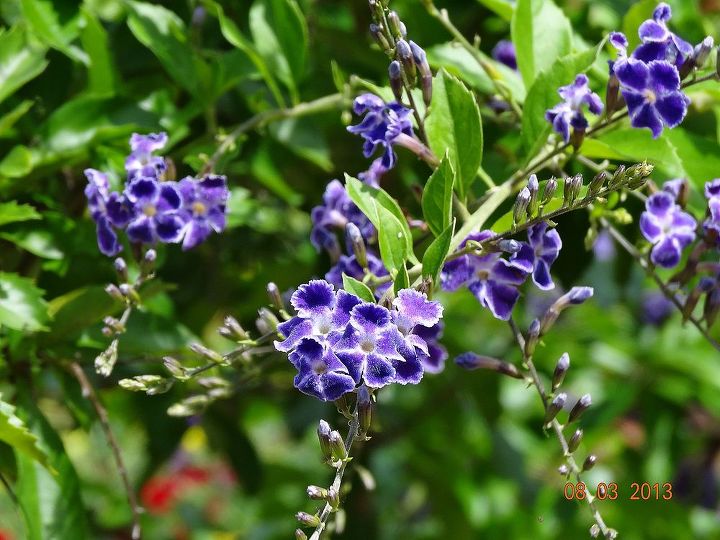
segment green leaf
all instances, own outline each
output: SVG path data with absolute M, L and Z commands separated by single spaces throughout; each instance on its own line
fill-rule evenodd
M 720 170 L 720 146 L 715 140 L 699 136 L 680 128 L 667 130 L 665 136 L 673 146 L 688 178 L 698 190 L 703 191 L 705 183 L 717 177 Z
M 430 146 L 437 156 L 447 154 L 456 174 L 455 188 L 460 198 L 464 199 L 473 183 L 482 160 L 483 150 L 483 134 L 479 108 L 472 93 L 460 81 L 441 70 L 434 79 L 431 112 L 425 124 Z
M 140 2 L 128 2 L 130 13 L 128 20 L 128 26 L 137 39 L 155 54 L 172 78 L 180 85 L 190 92 L 198 97 L 202 97 L 207 85 L 209 74 L 209 69 L 187 40 L 187 32 L 183 21 L 173 12 L 161 6 Z
M 49 466 L 47 454 L 37 446 L 38 438 L 30 432 L 25 424 L 20 418 L 15 415 L 15 407 L 0 399 L 0 439 L 12 447 L 15 451 L 20 452 L 52 471 L 52 468 Z
M 407 220 L 397 202 L 388 193 L 381 189 L 375 188 L 356 179 L 345 174 L 347 193 L 353 201 L 375 226 L 378 230 L 380 227 L 380 217 L 375 207 L 382 207 L 392 214 L 401 225 L 403 232 L 403 236 L 406 240 L 406 252 L 414 262 L 416 260 L 413 251 L 412 235 Z
M 83 48 L 89 56 L 88 79 L 89 92 L 100 95 L 112 95 L 115 91 L 115 71 L 108 43 L 108 36 L 106 30 L 90 10 L 83 6 L 81 10 L 82 16 L 80 37 Z
M 54 260 L 61 260 L 65 255 L 58 245 L 56 231 L 49 225 L 44 228 L 28 227 L 20 227 L 10 232 L 0 232 L 0 237 L 15 244 L 19 247 L 39 257 Z
M 1 117 L 0 118 L 0 137 L 12 137 L 13 135 L 12 129 L 16 122 L 30 110 L 34 104 L 34 101 L 30 100 L 23 100 L 9 112 Z
M 102 319 L 118 310 L 121 304 L 113 299 L 99 286 L 92 286 L 74 290 L 50 301 L 48 307 L 48 312 L 52 319 L 49 335 L 45 336 L 49 339 L 68 340 L 75 339 L 80 332 L 89 326 L 99 323 Z
M 545 118 L 545 112 L 550 108 L 561 101 L 557 89 L 574 81 L 575 76 L 587 70 L 591 67 L 605 43 L 604 39 L 600 44 L 593 48 L 582 52 L 570 54 L 559 59 L 547 70 L 539 74 L 529 91 L 524 105 L 522 123 L 522 137 L 525 148 L 530 151 L 538 144 L 544 144 L 550 131 L 551 127 Z
M 26 35 L 22 28 L 16 26 L 8 30 L 0 30 L 0 103 L 20 87 L 43 72 L 48 63 L 45 59 L 46 48 L 28 40 Z
M 659 0 L 641 0 L 634 3 L 626 12 L 622 22 L 622 30 L 628 40 L 629 45 L 628 50 L 633 50 L 636 46 L 640 44 L 640 39 L 638 35 L 638 28 L 646 19 L 650 19 Z
M 550 0 L 518 0 L 511 24 L 511 30 L 512 40 L 515 45 L 518 67 L 527 88 L 530 88 L 538 74 L 552 65 L 557 59 L 571 53 L 572 32 L 570 23 L 562 11 Z
M 408 257 L 407 238 L 405 229 L 400 221 L 388 210 L 374 201 L 377 214 L 378 222 L 377 226 L 381 257 L 386 268 L 395 279 L 397 276 L 397 272 L 405 268 L 405 263 Z
M 24 145 L 15 145 L 5 156 L 0 163 L 0 176 L 8 178 L 19 178 L 24 176 L 32 170 L 34 165 L 34 157 L 29 148 Z
M 58 435 L 53 429 L 29 396 L 24 396 L 19 403 L 21 413 L 30 429 L 38 438 L 42 448 L 47 452 L 49 465 L 56 471 L 54 475 L 21 452 L 16 452 L 18 475 L 16 494 L 25 519 L 28 540 L 84 540 L 90 538 L 86 519 L 86 510 L 82 499 L 80 481 Z
M 443 233 L 450 223 L 452 219 L 452 196 L 455 174 L 446 153 L 437 169 L 432 174 L 428 180 L 423 191 L 421 203 L 425 220 L 434 236 L 438 236 Z
M 438 281 L 438 276 L 448 254 L 455 227 L 455 220 L 429 245 L 423 256 L 422 263 L 422 273 L 423 277 L 430 277 L 436 285 Z
M 0 272 L 0 328 L 4 326 L 15 330 L 30 331 L 37 331 L 46 329 L 45 325 L 48 321 L 47 305 L 43 298 L 43 291 L 35 286 L 32 280 L 13 273 Z
M 509 23 L 512 19 L 515 8 L 514 4 L 508 0 L 476 0 L 481 4 L 486 7 Z
M 0 226 L 10 223 L 41 219 L 41 216 L 33 206 L 25 204 L 19 204 L 15 201 L 10 201 L 12 202 L 0 203 Z
M 360 281 L 343 273 L 342 280 L 343 278 L 343 288 L 348 292 L 367 302 L 375 303 L 375 298 L 369 287 Z
M 78 36 L 74 25 L 61 26 L 57 15 L 51 2 L 47 0 L 21 0 L 21 6 L 24 20 L 37 38 L 51 47 L 58 50 L 73 60 L 87 65 L 89 61 L 87 54 L 77 47 L 71 44 L 72 40 Z
M 256 48 L 259 53 L 278 77 L 288 88 L 295 101 L 298 101 L 298 87 L 305 74 L 308 49 L 308 31 L 304 16 L 295 0 L 256 0 L 250 10 L 250 28 Z

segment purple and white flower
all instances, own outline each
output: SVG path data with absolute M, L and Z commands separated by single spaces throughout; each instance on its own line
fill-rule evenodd
M 338 399 L 355 388 L 355 381 L 350 375 L 347 368 L 337 357 L 332 350 L 321 342 L 313 338 L 304 338 L 288 356 L 289 360 L 298 371 L 294 379 L 294 384 L 301 392 L 324 401 L 333 401 Z
M 659 60 L 667 61 L 679 69 L 694 54 L 694 47 L 668 29 L 667 24 L 672 15 L 671 7 L 665 3 L 660 3 L 654 10 L 652 18 L 643 22 L 638 29 L 638 34 L 642 42 L 633 53 L 633 57 L 644 62 Z
M 683 211 L 675 202 L 674 196 L 670 192 L 662 191 L 650 196 L 646 202 L 646 211 L 641 215 L 640 224 L 640 229 L 644 237 L 654 245 L 651 251 L 651 259 L 654 264 L 666 268 L 672 268 L 679 263 L 683 249 L 695 240 L 696 221 L 691 215 Z
M 556 229 L 549 229 L 545 221 L 532 226 L 528 230 L 528 243 L 523 243 L 519 251 L 512 255 L 511 260 L 517 265 L 521 265 L 528 273 L 532 273 L 532 280 L 540 290 L 552 290 L 555 286 L 550 273 L 550 267 L 558 257 L 563 244 L 559 234 Z
M 142 135 L 135 133 L 131 136 L 130 141 L 131 152 L 126 159 L 125 166 L 129 181 L 138 177 L 150 177 L 159 179 L 166 169 L 166 164 L 163 157 L 153 155 L 154 152 L 163 148 L 167 143 L 168 138 L 166 133 L 153 133 L 146 135 Z
M 517 70 L 517 62 L 516 51 L 513 43 L 509 40 L 500 40 L 492 50 L 491 54 L 494 59 L 499 62 L 514 70 Z
M 572 128 L 577 131 L 584 132 L 588 126 L 588 122 L 584 115 L 583 108 L 586 104 L 592 114 L 599 115 L 603 109 L 603 104 L 598 95 L 590 90 L 588 86 L 588 77 L 584 74 L 578 74 L 573 83 L 559 88 L 558 93 L 564 101 L 546 111 L 545 119 L 552 124 L 553 130 L 562 136 L 565 142 L 569 142 Z
M 213 231 L 220 234 L 226 227 L 226 205 L 229 195 L 225 176 L 209 175 L 200 180 L 189 177 L 185 178 L 179 182 L 177 187 L 182 199 L 182 207 L 178 213 L 184 221 L 182 250 L 187 250 L 192 248 L 204 241 Z
M 127 224 L 127 234 L 131 241 L 139 243 L 154 244 L 159 241 L 167 243 L 178 243 L 182 238 L 185 222 L 179 214 L 182 202 L 180 194 L 174 183 L 166 182 L 158 182 L 155 178 L 145 177 L 137 177 L 126 186 L 125 195 L 135 208 L 135 214 L 132 220 Z

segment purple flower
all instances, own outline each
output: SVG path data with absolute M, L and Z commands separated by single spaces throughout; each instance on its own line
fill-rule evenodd
M 355 255 L 341 255 L 338 261 L 325 275 L 325 279 L 337 288 L 342 288 L 343 284 L 342 276 L 345 274 L 358 280 L 362 281 L 365 276 L 365 271 L 357 261 Z M 376 255 L 367 250 L 366 254 L 368 270 L 374 275 L 378 277 L 387 276 L 388 272 L 382 262 Z M 378 298 L 382 296 L 393 283 L 389 282 L 381 285 L 376 288 L 375 293 Z M 347 252 L 352 252 L 350 247 Z
M 355 381 L 350 375 L 345 365 L 341 362 L 330 348 L 323 345 L 323 343 L 313 338 L 303 338 L 294 351 L 288 355 L 289 360 L 298 371 L 294 379 L 294 384 L 301 392 L 324 401 L 333 401 L 338 399 L 355 388 Z
M 497 61 L 505 65 L 514 70 L 517 70 L 517 61 L 515 48 L 513 43 L 508 40 L 500 40 L 493 49 L 491 53 L 493 58 Z
M 642 215 L 640 221 L 640 229 L 644 237 L 653 244 L 651 259 L 654 264 L 666 268 L 672 268 L 679 263 L 683 249 L 695 240 L 696 221 L 691 215 L 686 213 L 675 203 L 673 195 L 662 190 L 650 196 L 646 202 L 646 210 Z
M 358 179 L 374 187 L 379 187 L 379 182 L 382 176 L 389 170 L 382 165 L 382 158 L 376 158 L 371 164 L 368 170 L 358 174 Z
M 510 260 L 528 272 L 532 272 L 532 279 L 536 286 L 542 290 L 552 290 L 555 286 L 550 273 L 550 267 L 557 258 L 562 247 L 562 242 L 558 232 L 554 229 L 548 230 L 547 222 L 542 222 L 532 226 L 528 230 L 528 244 L 523 243 L 519 251 L 513 254 Z
M 681 90 L 679 73 L 674 65 L 664 60 L 653 60 L 646 63 L 635 58 L 627 57 L 626 49 L 627 43 L 622 34 L 614 33 L 611 37 L 611 42 L 619 51 L 619 56 L 612 69 L 620 84 L 620 89 L 628 108 L 631 126 L 641 128 L 646 127 L 650 129 L 654 139 L 660 135 L 664 126 L 672 128 L 680 124 L 685 117 L 690 100 Z
M 705 197 L 709 199 L 716 197 L 720 197 L 720 177 L 706 183 L 704 189 Z
M 384 148 L 381 164 L 386 170 L 391 168 L 395 165 L 397 157 L 392 147 L 399 135 L 413 136 L 411 117 L 411 110 L 396 102 L 386 103 L 380 98 L 373 94 L 367 93 L 357 97 L 354 102 L 353 111 L 358 115 L 365 115 L 361 123 L 347 128 L 349 132 L 362 136 L 365 140 L 363 151 L 365 157 L 370 158 L 380 147 Z
M 641 306 L 641 318 L 644 323 L 659 327 L 672 313 L 674 304 L 669 300 L 661 292 L 653 291 L 643 295 Z
M 86 169 L 85 174 L 88 180 L 88 184 L 85 189 L 85 194 L 88 200 L 88 207 L 92 217 L 96 224 L 98 246 L 101 252 L 108 256 L 115 256 L 122 250 L 115 229 L 125 227 L 132 217 L 134 210 L 130 202 L 123 196 L 110 191 L 107 176 L 99 171 L 92 169 Z
M 131 241 L 139 243 L 153 244 L 159 241 L 170 243 L 179 242 L 182 238 L 185 222 L 179 214 L 182 203 L 180 193 L 172 182 L 158 182 L 155 178 L 139 177 L 130 182 L 126 187 L 125 196 L 134 205 L 136 212 L 134 216 L 127 226 L 127 234 Z
M 653 17 L 643 22 L 638 29 L 638 34 L 643 43 L 634 51 L 632 56 L 644 62 L 649 62 L 655 60 L 662 60 L 667 61 L 679 69 L 693 54 L 694 50 L 693 46 L 679 37 L 668 29 L 667 24 L 672 14 L 670 6 L 665 3 L 659 3 L 653 13 Z
M 201 181 L 188 177 L 180 181 L 177 186 L 182 200 L 182 207 L 179 214 L 185 223 L 182 248 L 187 251 L 202 242 L 214 231 L 218 233 L 222 232 L 226 225 L 226 205 L 229 195 L 225 176 L 207 175 Z
M 344 186 L 337 180 L 332 180 L 326 188 L 323 198 L 324 204 L 313 208 L 311 215 L 313 226 L 311 234 L 311 241 L 317 250 L 325 249 L 331 253 L 340 251 L 334 229 L 344 230 L 347 223 L 351 222 L 355 224 L 366 239 L 372 238 L 375 234 L 375 229 L 371 223 L 350 198 Z
M 519 258 L 508 260 L 502 259 L 500 253 L 492 253 L 485 255 L 466 254 L 445 264 L 441 273 L 441 285 L 444 290 L 452 291 L 457 289 L 461 286 L 466 285 L 484 307 L 488 308 L 495 317 L 502 320 L 508 320 L 520 295 L 518 288 L 524 282 L 532 268 L 532 262 L 524 258 Z M 461 245 L 461 250 L 470 239 L 481 242 L 493 236 L 492 231 L 487 230 L 469 235 Z
M 146 135 L 142 135 L 135 133 L 130 138 L 131 153 L 126 159 L 125 166 L 129 180 L 139 177 L 146 177 L 159 178 L 166 169 L 165 159 L 152 153 L 165 147 L 167 140 L 167 133 L 153 133 Z
M 590 90 L 588 86 L 588 77 L 584 74 L 578 74 L 572 84 L 562 87 L 557 91 L 564 101 L 547 111 L 545 117 L 552 125 L 554 131 L 561 135 L 567 143 L 570 139 L 570 127 L 578 131 L 584 131 L 588 126 L 588 122 L 583 113 L 583 107 L 586 103 L 591 114 L 599 115 L 603 109 L 603 105 L 598 95 Z
M 595 257 L 598 261 L 604 262 L 613 260 L 615 258 L 616 252 L 612 237 L 606 229 L 602 229 L 598 234 L 593 245 L 593 249 Z
M 427 354 L 419 354 L 423 368 L 426 373 L 440 373 L 444 368 L 444 364 L 448 357 L 447 350 L 439 342 L 443 332 L 444 326 L 441 321 L 431 327 L 421 326 L 417 326 L 413 329 L 413 333 L 417 335 L 427 343 Z

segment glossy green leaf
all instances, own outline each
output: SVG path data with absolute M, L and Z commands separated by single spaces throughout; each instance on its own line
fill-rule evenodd
M 24 176 L 33 169 L 33 162 L 34 158 L 30 149 L 24 145 L 17 145 L 8 152 L 0 162 L 0 176 L 8 178 L 19 178 Z
M 375 298 L 372 292 L 368 286 L 354 278 L 343 273 L 342 280 L 343 278 L 343 288 L 348 292 L 367 302 L 375 303 Z
M 716 140 L 700 136 L 683 129 L 666 130 L 665 136 L 676 152 L 686 176 L 701 193 L 705 183 L 720 176 L 720 146 Z
M 426 130 L 431 148 L 439 157 L 447 153 L 456 174 L 455 189 L 461 199 L 465 198 L 475 180 L 478 169 L 482 161 L 483 149 L 483 134 L 479 108 L 471 91 L 468 90 L 462 82 L 441 70 L 434 79 L 431 112 L 425 123 Z
M 9 137 L 13 135 L 12 129 L 17 121 L 21 119 L 32 107 L 35 101 L 29 100 L 22 101 L 9 112 L 0 117 L 0 138 Z
M 115 91 L 115 84 L 116 76 L 108 41 L 108 36 L 104 27 L 90 10 L 84 7 L 80 9 L 82 14 L 80 37 L 82 45 L 89 58 L 88 77 L 88 86 L 91 93 L 102 95 L 112 95 Z
M 48 312 L 52 320 L 47 338 L 54 340 L 74 340 L 80 332 L 88 327 L 101 322 L 103 318 L 115 312 L 121 307 L 120 303 L 114 300 L 99 285 L 77 289 L 51 300 L 48 306 Z
M 288 88 L 297 102 L 299 83 L 304 79 L 308 49 L 308 32 L 304 16 L 295 0 L 256 0 L 250 10 L 250 28 L 256 48 L 259 53 L 278 77 Z
M 572 83 L 577 75 L 586 71 L 591 67 L 605 43 L 604 40 L 594 48 L 577 53 L 570 54 L 559 59 L 547 70 L 539 74 L 530 88 L 524 106 L 522 122 L 522 135 L 524 146 L 529 151 L 536 148 L 538 144 L 544 144 L 551 129 L 549 122 L 545 118 L 545 111 L 562 101 L 557 91 L 559 87 Z
M 570 53 L 572 40 L 572 32 L 570 23 L 562 11 L 550 0 L 518 0 L 512 20 L 511 28 L 512 40 L 515 45 L 518 67 L 527 88 L 531 87 L 538 74 L 549 67 L 558 59 Z
M 0 30 L 0 103 L 27 82 L 42 73 L 47 65 L 45 58 L 46 48 L 30 40 L 21 27 L 13 27 L 9 29 Z
M 36 436 L 30 432 L 25 424 L 15 413 L 16 408 L 10 404 L 0 399 L 0 440 L 11 446 L 15 451 L 23 454 L 36 461 L 46 468 L 49 467 L 47 454 L 37 446 L 38 440 Z
M 43 298 L 43 291 L 35 286 L 32 280 L 13 273 L 0 272 L 0 328 L 3 327 L 30 332 L 44 330 L 48 321 L 47 305 Z
M 436 285 L 438 282 L 438 277 L 449 251 L 455 227 L 454 219 L 448 226 L 428 247 L 423 255 L 422 264 L 422 276 L 431 278 Z
M 402 223 L 389 211 L 375 202 L 378 219 L 378 238 L 381 256 L 386 267 L 391 274 L 405 267 L 405 263 L 408 257 L 406 233 Z
M 638 28 L 646 19 L 650 19 L 659 0 L 640 0 L 632 4 L 625 14 L 622 21 L 622 30 L 628 40 L 630 50 L 634 49 L 640 43 L 640 39 L 638 35 Z
M 75 61 L 85 64 L 89 63 L 88 55 L 70 42 L 77 37 L 76 28 L 70 24 L 63 27 L 60 23 L 52 2 L 48 0 L 20 0 L 24 20 L 37 38 L 51 47 L 60 51 Z
M 446 153 L 438 167 L 432 174 L 428 180 L 423 191 L 421 203 L 423 211 L 423 216 L 431 231 L 436 237 L 440 235 L 446 230 L 452 219 L 452 197 L 455 174 Z
M 10 201 L 12 202 L 0 203 L 0 226 L 10 223 L 41 219 L 41 216 L 33 206 L 26 204 L 19 204 L 15 201 Z

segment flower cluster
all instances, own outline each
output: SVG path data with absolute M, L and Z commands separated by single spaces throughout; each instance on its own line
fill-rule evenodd
M 681 207 L 676 203 L 676 195 L 673 183 L 668 188 L 654 194 L 649 197 L 646 202 L 646 211 L 641 215 L 640 224 L 640 229 L 644 237 L 653 244 L 650 256 L 653 263 L 664 268 L 673 268 L 679 263 L 683 250 L 695 240 L 696 221 L 691 215 L 683 211 Z
M 274 342 L 276 349 L 288 354 L 289 359 L 298 372 L 294 381 L 297 388 L 304 393 L 325 401 L 336 400 L 362 383 L 371 388 L 380 388 L 392 383 L 417 384 L 422 378 L 426 365 L 428 371 L 437 371 L 446 354 L 435 344 L 439 331 L 438 324 L 442 315 L 442 307 L 438 302 L 429 301 L 425 295 L 412 289 L 400 290 L 390 310 L 379 305 L 363 301 L 344 290 L 336 291 L 332 285 L 323 280 L 315 280 L 301 286 L 292 296 L 291 303 L 297 313 L 295 317 L 279 325 L 278 330 L 286 339 Z
M 493 252 L 486 254 L 465 253 L 447 262 L 441 273 L 441 287 L 447 291 L 454 291 L 465 285 L 476 297 L 483 307 L 488 308 L 495 317 L 502 320 L 508 320 L 519 297 L 519 288 L 530 275 L 535 285 L 544 290 L 551 290 L 555 286 L 550 275 L 550 267 L 557 258 L 562 245 L 560 237 L 556 230 L 548 228 L 547 223 L 542 222 L 528 228 L 528 242 L 516 242 L 509 258 L 503 258 L 501 252 Z M 459 248 L 463 252 L 470 241 L 480 244 L 490 241 L 495 236 L 492 231 L 487 230 L 468 235 Z
M 589 110 L 592 114 L 599 115 L 603 109 L 603 105 L 598 95 L 589 89 L 587 76 L 579 73 L 572 84 L 562 87 L 557 91 L 564 101 L 555 106 L 547 111 L 545 117 L 551 124 L 554 131 L 561 135 L 566 143 L 570 141 L 571 126 L 576 133 L 584 133 L 588 126 L 588 122 L 583 112 L 583 106 L 587 105 Z
M 166 168 L 165 159 L 153 154 L 164 147 L 167 141 L 167 134 L 161 133 L 146 135 L 133 134 L 130 140 L 131 152 L 125 162 L 127 180 L 122 192 L 111 191 L 107 175 L 94 169 L 87 169 L 85 173 L 88 181 L 85 191 L 91 216 L 96 223 L 99 251 L 108 256 L 113 256 L 123 250 L 116 231 L 125 230 L 130 241 L 137 244 L 181 243 L 184 250 L 190 249 L 202 242 L 213 232 L 221 232 L 226 226 L 226 205 L 229 195 L 225 177 L 209 175 L 199 179 L 187 177 L 178 182 L 165 180 Z
M 623 34 L 615 32 L 610 35 L 610 42 L 618 51 L 618 58 L 610 63 L 611 81 L 616 80 L 620 86 L 620 91 L 627 105 L 632 127 L 650 129 L 654 138 L 660 135 L 664 127 L 672 128 L 680 124 L 685 117 L 690 100 L 681 90 L 681 72 L 684 76 L 688 71 L 687 66 L 700 66 L 713 44 L 706 39 L 695 51 L 693 47 L 668 29 L 667 23 L 671 17 L 671 9 L 666 3 L 660 3 L 654 11 L 652 19 L 647 20 L 640 25 L 638 33 L 642 42 L 630 56 L 627 51 L 628 41 Z

